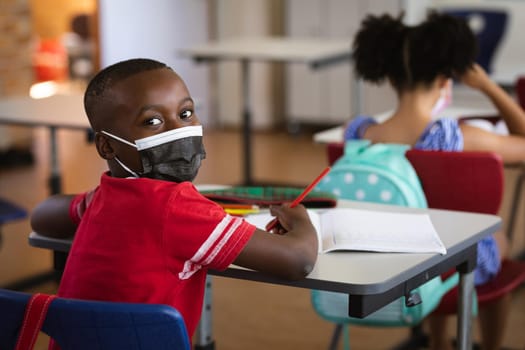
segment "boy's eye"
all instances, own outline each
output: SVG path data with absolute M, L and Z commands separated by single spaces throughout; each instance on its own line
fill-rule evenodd
M 191 110 L 185 110 L 181 112 L 180 117 L 182 119 L 188 119 L 192 117 L 193 115 L 193 111 Z
M 162 123 L 162 120 L 159 118 L 155 117 L 145 120 L 144 123 L 146 125 L 158 125 Z

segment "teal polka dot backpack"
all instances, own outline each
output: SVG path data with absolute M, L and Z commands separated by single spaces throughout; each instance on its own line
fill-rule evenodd
M 405 156 L 405 152 L 409 149 L 409 145 L 395 144 L 372 144 L 367 140 L 352 140 L 345 143 L 344 155 L 333 164 L 331 170 L 316 187 L 315 190 L 334 194 L 337 198 L 419 208 L 427 208 L 427 202 L 417 174 L 411 164 Z M 420 324 L 422 320 L 438 306 L 442 296 L 458 283 L 457 273 L 453 278 L 442 281 L 440 277 L 436 277 L 408 293 L 406 297 L 399 298 L 383 308 L 362 319 L 349 317 L 348 312 L 349 296 L 341 293 L 312 290 L 311 295 L 312 304 L 316 312 L 323 318 L 336 324 L 336 328 L 333 339 L 337 339 L 342 330 L 344 349 L 350 349 L 349 334 L 347 325 L 352 324 L 359 325 L 387 327 L 414 326 Z
M 409 145 L 395 144 L 377 144 L 371 145 L 369 140 L 352 140 L 346 142 L 344 155 L 334 163 L 331 170 L 318 185 L 315 190 L 333 193 L 337 198 L 420 208 L 427 208 L 427 203 L 418 176 L 410 163 L 405 156 L 405 152 L 409 149 Z

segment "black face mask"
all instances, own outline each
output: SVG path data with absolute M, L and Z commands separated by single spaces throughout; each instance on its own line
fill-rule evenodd
M 156 179 L 178 182 L 189 181 L 193 181 L 197 174 L 201 164 L 201 160 L 206 156 L 202 140 L 202 136 L 190 136 L 153 147 L 145 150 L 139 151 L 141 157 L 143 168 L 143 172 L 140 176 Z
M 116 161 L 127 171 L 135 177 L 145 177 L 155 179 L 177 182 L 191 181 L 196 177 L 202 161 L 206 155 L 202 141 L 202 126 L 190 126 L 172 130 L 141 139 L 135 141 L 135 144 L 104 131 L 102 133 L 127 144 L 137 148 L 141 157 L 143 171 L 139 173 L 133 171 L 123 163 L 116 157 Z

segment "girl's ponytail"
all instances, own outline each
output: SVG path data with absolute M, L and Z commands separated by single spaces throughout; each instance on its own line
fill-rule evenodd
M 401 74 L 403 69 L 402 58 L 402 50 L 404 38 L 407 28 L 402 22 L 400 18 L 395 18 L 387 14 L 380 16 L 368 15 L 362 22 L 361 27 L 355 37 L 353 45 L 353 56 L 355 64 L 355 71 L 356 75 L 368 81 L 375 83 L 381 83 L 384 79 Z

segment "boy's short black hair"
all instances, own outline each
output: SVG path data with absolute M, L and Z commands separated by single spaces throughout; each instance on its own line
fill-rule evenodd
M 96 131 L 98 131 L 97 120 L 97 107 L 104 103 L 107 96 L 106 92 L 110 89 L 112 85 L 133 75 L 146 71 L 160 69 L 173 69 L 164 63 L 152 59 L 140 58 L 134 58 L 116 63 L 103 69 L 92 78 L 87 87 L 84 96 L 84 108 L 92 127 Z

